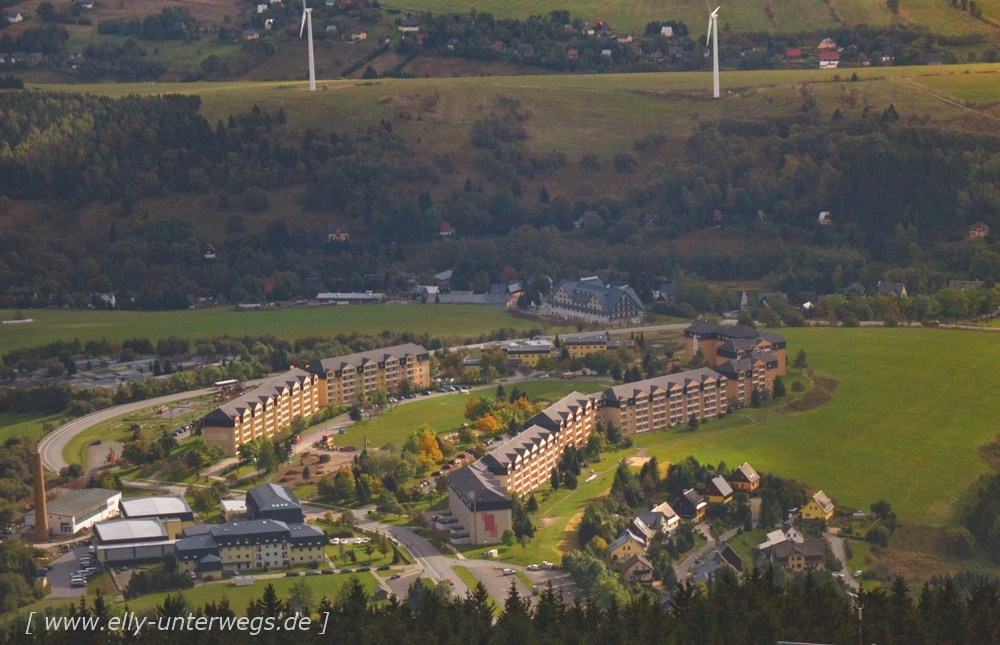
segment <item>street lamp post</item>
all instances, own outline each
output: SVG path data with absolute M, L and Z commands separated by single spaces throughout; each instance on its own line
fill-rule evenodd
M 858 631 L 859 645 L 863 645 L 863 634 L 862 630 L 863 628 L 862 615 L 863 605 L 860 600 L 860 591 L 858 595 L 852 593 L 848 594 L 851 600 L 853 607 L 857 610 L 859 623 Z

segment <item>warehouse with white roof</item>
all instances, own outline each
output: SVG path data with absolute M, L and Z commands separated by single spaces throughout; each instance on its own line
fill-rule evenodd
M 104 522 L 94 525 L 93 542 L 98 560 L 103 563 L 111 564 L 144 562 L 161 560 L 166 553 L 173 551 L 174 540 L 168 534 L 159 518 L 145 518 L 143 519 L 123 519 Z

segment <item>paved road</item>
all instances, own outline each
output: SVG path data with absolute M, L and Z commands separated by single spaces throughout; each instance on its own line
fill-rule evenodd
M 38 445 L 38 449 L 41 453 L 44 467 L 53 472 L 57 472 L 68 465 L 64 459 L 63 452 L 69 441 L 78 434 L 97 424 L 105 422 L 122 415 L 187 399 L 213 394 L 216 388 L 205 388 L 199 390 L 191 391 L 112 407 L 89 414 L 67 423 L 45 436 Z
M 853 577 L 853 571 L 849 568 L 849 564 L 844 547 L 844 538 L 839 537 L 827 532 L 823 534 L 830 544 L 833 554 L 839 559 L 842 564 L 842 570 L 843 580 L 847 582 L 854 591 L 860 588 L 860 582 Z
M 52 563 L 52 569 L 47 576 L 52 588 L 52 593 L 47 597 L 52 598 L 64 598 L 84 596 L 88 590 L 84 587 L 74 588 L 70 586 L 70 575 L 82 569 L 79 561 L 80 557 L 87 554 L 88 548 L 84 546 L 71 551 Z

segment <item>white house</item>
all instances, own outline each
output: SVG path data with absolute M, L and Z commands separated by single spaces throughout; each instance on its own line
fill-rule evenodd
M 671 26 L 661 26 L 660 34 L 666 37 L 673 37 L 673 31 Z

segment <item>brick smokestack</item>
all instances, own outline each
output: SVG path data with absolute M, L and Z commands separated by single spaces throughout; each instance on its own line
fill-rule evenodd
M 44 473 L 41 454 L 36 452 L 33 456 L 33 472 L 35 504 L 35 537 L 37 541 L 42 542 L 49 540 L 49 531 L 47 515 L 46 494 L 45 488 Z

